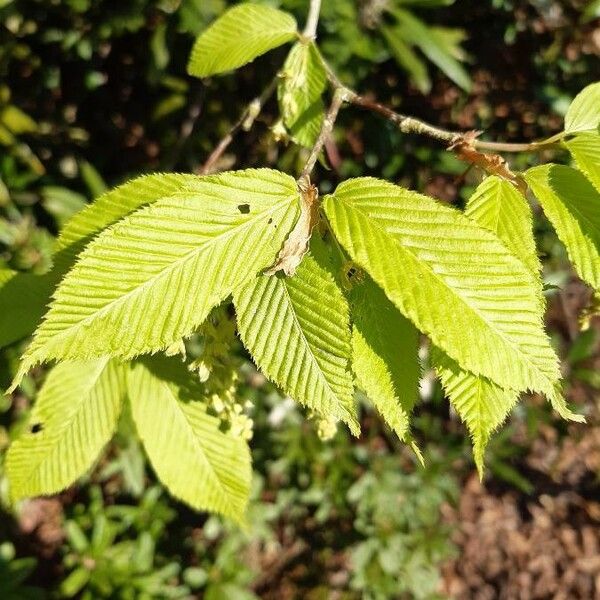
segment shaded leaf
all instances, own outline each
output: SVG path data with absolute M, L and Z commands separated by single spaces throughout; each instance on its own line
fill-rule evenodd
M 409 428 L 409 416 L 418 398 L 420 373 L 420 366 L 418 356 L 419 333 L 412 323 L 405 318 L 371 279 L 367 280 L 355 286 L 350 295 L 352 325 L 352 364 L 357 380 L 358 386 L 363 389 L 378 411 L 400 439 L 404 440 Z
M 326 86 L 326 73 L 317 49 L 312 42 L 306 43 L 298 42 L 292 48 L 285 62 L 278 87 L 278 97 L 280 109 L 284 124 L 289 130 L 293 139 L 299 144 L 309 147 L 313 145 L 320 131 L 324 116 L 324 109 L 321 96 Z
M 600 193 L 600 135 L 593 133 L 581 133 L 564 143 L 574 158 L 578 167 L 592 183 Z
M 29 273 L 21 273 L 5 269 L 0 271 L 0 347 L 6 346 L 32 333 L 40 321 L 50 300 L 50 296 L 56 284 L 56 278 L 52 275 L 36 275 Z
M 470 91 L 472 83 L 468 73 L 456 58 L 456 44 L 452 43 L 452 39 L 440 34 L 440 30 L 432 31 L 422 21 L 406 10 L 400 9 L 390 11 L 396 19 L 398 30 L 405 41 L 415 45 L 421 50 L 426 57 L 459 86 L 466 91 Z
M 7 456 L 6 466 L 12 496 L 17 499 L 22 497 L 56 493 L 70 485 L 90 468 L 115 431 L 125 393 L 124 368 L 112 360 L 101 358 L 94 361 L 63 362 L 53 368 L 39 393 L 29 420 L 29 430 L 11 444 Z
M 525 174 L 526 179 L 561 241 L 565 245 L 569 257 L 579 277 L 596 290 L 600 290 L 600 194 L 581 172 L 566 166 L 558 165 L 545 165 L 529 169 Z
M 434 346 L 431 357 L 446 394 L 460 417 L 467 427 L 472 437 L 474 458 L 480 477 L 483 477 L 484 463 L 484 453 L 491 435 L 505 420 L 512 409 L 518 401 L 519 393 L 501 388 L 488 379 L 482 376 L 476 377 L 460 368 L 458 364 Z
M 207 407 L 198 383 L 178 359 L 157 356 L 144 358 L 133 363 L 128 374 L 128 385 L 133 419 L 151 463 L 158 477 L 172 495 L 198 510 L 216 511 L 239 522 L 244 522 L 244 514 L 249 495 L 251 476 L 251 461 L 248 446 L 242 439 L 221 431 L 219 419 L 207 413 Z

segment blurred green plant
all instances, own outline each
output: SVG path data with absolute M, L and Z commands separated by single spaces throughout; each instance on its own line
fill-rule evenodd
M 36 567 L 37 561 L 34 557 L 20 558 L 16 558 L 15 547 L 9 542 L 4 542 L 0 544 L 0 590 L 2 594 L 2 598 L 6 600 L 44 600 L 47 596 L 46 592 L 41 588 L 27 584 Z
M 427 471 L 416 471 L 410 474 L 403 473 L 399 470 L 397 461 L 391 456 L 383 456 L 369 463 L 369 470 L 348 490 L 348 499 L 356 509 L 355 529 L 364 536 L 364 540 L 353 546 L 351 552 L 353 570 L 351 582 L 352 588 L 361 591 L 362 597 L 371 600 L 383 600 L 389 598 L 408 597 L 420 600 L 439 598 L 440 582 L 437 567 L 442 561 L 453 554 L 454 549 L 449 539 L 450 529 L 443 523 L 440 510 L 443 503 L 454 503 L 458 492 L 455 480 L 442 471 L 434 455 Z
M 115 12 L 113 2 L 75 0 L 47 3 L 1 0 L 0 5 L 0 76 L 3 82 L 3 117 L 8 115 L 10 140 L 0 158 L 0 256 L 11 268 L 42 273 L 51 265 L 52 237 L 82 204 L 107 189 L 100 172 L 111 185 L 142 169 L 196 169 L 214 141 L 229 129 L 252 86 L 262 85 L 265 62 L 249 68 L 242 89 L 229 77 L 196 89 L 182 74 L 192 38 L 231 3 L 224 0 L 194 0 L 128 3 Z M 281 551 L 281 534 L 304 536 L 300 529 L 314 518 L 331 545 L 365 549 L 366 561 L 354 560 L 350 569 L 356 596 L 384 594 L 400 585 L 393 577 L 394 550 L 417 546 L 418 572 L 435 576 L 448 547 L 436 553 L 418 546 L 418 532 L 399 520 L 379 518 L 376 484 L 364 485 L 365 499 L 347 498 L 347 490 L 369 463 L 384 463 L 382 498 L 395 502 L 394 489 L 406 494 L 407 505 L 415 505 L 419 487 L 394 480 L 402 467 L 370 444 L 378 432 L 356 445 L 341 431 L 325 445 L 296 410 L 277 396 L 278 410 L 272 408 L 273 388 L 264 382 L 256 387 L 240 384 L 237 394 L 252 400 L 256 434 L 253 447 L 261 482 L 254 485 L 249 513 L 251 530 L 247 535 L 213 516 L 203 525 L 158 490 L 127 418 L 121 421 L 118 435 L 98 469 L 81 483 L 79 498 L 61 497 L 70 519 L 85 537 L 85 550 L 76 550 L 73 537 L 64 541 L 65 569 L 75 579 L 89 578 L 79 593 L 99 597 L 106 585 L 136 596 L 144 591 L 187 589 L 206 598 L 256 597 L 250 590 L 261 569 L 248 556 L 259 543 L 275 552 Z M 381 97 L 392 95 L 394 104 L 409 102 L 415 90 L 406 88 L 396 65 L 403 65 L 416 88 L 423 90 L 440 81 L 426 61 L 444 47 L 448 50 L 437 66 L 451 78 L 468 64 L 478 65 L 481 58 L 457 29 L 462 27 L 472 40 L 483 37 L 468 19 L 476 12 L 466 7 L 464 24 L 443 10 L 443 2 L 389 2 L 385 11 L 372 10 L 377 3 L 346 0 L 325 4 L 321 23 L 324 53 L 349 84 L 369 86 Z M 565 2 L 562 22 L 534 37 L 531 23 L 515 20 L 514 1 L 494 1 L 493 27 L 511 44 L 526 36 L 532 54 L 520 58 L 532 64 L 531 95 L 562 115 L 592 68 L 594 55 L 565 56 L 564 48 L 579 34 L 577 13 Z M 428 183 L 432 166 L 451 177 L 460 177 L 462 169 L 452 155 L 425 144 L 412 146 L 414 158 L 397 150 L 408 146 L 400 133 L 373 119 L 365 131 L 348 119 L 348 132 L 354 145 L 339 167 L 345 178 L 381 168 L 385 177 Z M 466 464 L 467 444 L 455 427 L 451 432 L 441 402 L 431 401 L 417 418 L 415 435 L 429 438 L 460 465 Z M 491 441 L 487 459 L 493 476 L 518 486 L 518 458 L 527 448 L 514 446 L 511 427 Z M 599 387 L 592 359 L 594 331 L 579 335 L 571 351 L 572 378 Z M 17 563 L 0 582 L 1 597 L 20 584 L 19 599 L 36 575 L 35 563 L 9 550 L 1 567 Z M 16 410 L 3 405 L 1 447 L 24 426 L 28 413 L 26 397 L 34 398 L 39 371 L 29 380 Z M 126 544 L 93 565 L 96 574 L 81 573 L 94 549 L 95 521 L 109 521 L 114 545 Z M 249 165 L 268 150 L 270 162 L 298 160 L 294 147 L 273 149 L 270 139 L 251 149 L 257 138 L 250 136 L 250 143 L 233 146 Z M 485 103 L 477 115 L 486 127 L 495 122 L 501 134 L 516 135 L 518 123 L 495 118 Z M 21 350 L 14 345 L 1 353 L 3 383 L 8 383 Z M 550 421 L 547 410 L 528 407 L 514 418 L 533 423 Z M 523 2 L 525 14 L 551 15 L 557 2 Z M 124 568 L 124 558 L 131 550 L 146 552 L 153 562 Z M 547 269 L 568 275 L 563 251 L 550 253 Z M 143 582 L 152 572 L 176 564 L 189 565 L 173 575 Z M 277 5 L 304 16 L 307 3 L 301 0 L 284 0 Z M 598 2 L 589 2 L 581 19 L 590 23 L 598 16 Z M 282 423 L 270 434 L 265 422 L 269 408 Z M 434 32 L 445 22 L 451 23 L 441 35 L 419 38 L 415 32 Z M 63 566 L 53 571 L 55 594 L 64 576 Z M 357 521 L 355 533 L 341 533 L 340 523 Z M 243 360 L 239 372 L 250 378 L 258 376 Z M 367 533 L 363 523 L 371 514 L 378 525 Z M 195 110 L 202 110 L 202 128 L 193 128 Z M 102 482 L 102 498 L 97 491 L 86 491 L 91 482 Z M 140 541 L 146 528 L 150 531 L 155 546 Z M 112 116 L 90 109 L 110 104 Z M 388 543 L 395 530 L 405 546 Z M 273 55 L 272 65 L 281 64 L 282 55 Z M 3 499 L 7 499 L 5 477 L 1 480 Z M 116 577 L 106 575 L 114 561 Z M 324 173 L 325 186 L 336 177 Z M 314 573 L 313 587 L 324 573 Z M 145 503 L 146 511 L 139 511 L 136 502 Z M 425 107 L 431 98 L 418 97 Z M 318 536 L 308 533 L 309 545 Z M 558 246 L 553 235 L 548 247 Z
M 89 504 L 74 506 L 74 516 L 65 522 L 66 548 L 63 563 L 68 572 L 60 584 L 59 592 L 61 597 L 71 598 L 76 596 L 84 599 L 105 598 L 141 599 L 148 600 L 155 598 L 183 598 L 189 596 L 189 588 L 180 583 L 181 566 L 175 560 L 167 562 L 156 556 L 156 543 L 174 517 L 174 511 L 160 501 L 161 489 L 149 487 L 136 506 L 116 505 L 105 507 L 101 489 L 97 487 L 91 487 Z

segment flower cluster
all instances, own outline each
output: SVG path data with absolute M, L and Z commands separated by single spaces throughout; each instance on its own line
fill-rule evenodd
M 253 433 L 253 420 L 244 412 L 253 406 L 248 400 L 242 404 L 238 400 L 238 391 L 239 379 L 238 370 L 240 361 L 235 352 L 235 347 L 237 340 L 235 333 L 235 321 L 222 306 L 212 312 L 211 316 L 201 327 L 199 331 L 203 344 L 202 352 L 198 358 L 191 363 L 190 369 L 196 371 L 203 386 L 205 394 L 211 408 L 228 427 L 231 433 L 246 440 L 251 440 Z

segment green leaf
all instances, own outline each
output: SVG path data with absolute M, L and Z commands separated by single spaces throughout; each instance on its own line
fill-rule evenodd
M 591 0 L 585 5 L 582 17 L 582 22 L 587 23 L 597 18 L 600 18 L 600 0 Z
M 234 302 L 237 314 L 240 337 L 253 357 L 258 367 L 288 395 L 324 416 L 333 416 L 346 422 L 355 435 L 359 430 L 353 398 L 353 384 L 349 366 L 351 353 L 348 303 L 330 275 L 310 254 L 304 257 L 294 277 L 260 276 L 234 292 Z
M 398 31 L 406 42 L 416 45 L 429 60 L 433 63 L 461 88 L 468 92 L 471 88 L 471 80 L 467 72 L 455 57 L 457 44 L 452 42 L 452 38 L 441 34 L 439 29 L 433 31 L 419 19 L 406 10 L 400 9 L 394 9 L 390 11 L 397 20 Z M 453 30 L 449 30 L 452 37 Z
M 480 225 L 496 234 L 512 253 L 519 258 L 535 277 L 539 277 L 541 266 L 537 253 L 533 231 L 533 222 L 531 210 L 525 198 L 511 183 L 497 176 L 490 176 L 483 181 L 469 199 L 464 213 Z
M 64 275 L 73 265 L 78 255 L 94 236 L 107 227 L 139 208 L 163 198 L 167 198 L 185 190 L 193 190 L 193 184 L 199 179 L 196 175 L 159 174 L 140 177 L 114 189 L 98 198 L 93 204 L 89 205 L 70 219 L 58 238 L 53 270 L 44 275 L 11 272 L 13 276 L 0 276 L 0 348 L 31 334 L 35 329 L 46 311 L 52 292 Z
M 0 122 L 10 130 L 13 134 L 18 135 L 26 133 L 35 133 L 38 129 L 38 125 L 31 117 L 12 104 L 3 108 L 0 112 Z
M 204 320 L 212 308 L 223 300 L 237 287 L 274 262 L 278 252 L 298 216 L 299 194 L 295 180 L 284 174 L 266 168 L 199 177 L 189 190 L 162 199 L 131 214 L 97 236 L 81 254 L 76 264 L 59 285 L 50 308 L 26 353 L 16 381 L 33 365 L 44 360 L 90 358 L 107 354 L 126 358 L 163 349 L 193 332 Z
M 596 82 L 584 88 L 574 99 L 568 109 L 565 118 L 565 132 L 570 134 L 585 131 L 593 131 L 597 132 L 600 125 L 600 82 Z
M 317 49 L 312 42 L 308 43 L 298 42 L 292 48 L 285 62 L 278 88 L 278 98 L 283 121 L 286 126 L 290 131 L 292 138 L 299 144 L 309 147 L 313 145 L 320 131 L 324 116 L 324 109 L 321 97 L 326 85 L 326 73 Z
M 463 369 L 435 346 L 432 351 L 431 360 L 448 397 L 469 430 L 473 441 L 475 462 L 481 479 L 483 475 L 485 448 L 493 431 L 500 425 L 518 400 L 519 393 L 508 389 L 504 389 L 485 377 L 475 375 Z M 513 254 L 518 257 L 534 276 L 538 289 L 542 289 L 540 274 L 541 266 L 536 252 L 531 211 L 525 198 L 512 184 L 496 176 L 485 178 L 468 201 L 465 214 L 483 227 L 495 233 Z M 578 420 L 578 416 L 570 412 L 557 390 L 548 396 L 551 402 L 563 418 Z M 539 299 L 543 308 L 543 298 L 540 293 Z
M 458 364 L 434 346 L 432 350 L 431 359 L 439 376 L 447 396 L 460 417 L 467 427 L 472 437 L 474 458 L 481 479 L 483 475 L 484 463 L 484 453 L 491 435 L 504 421 L 519 399 L 519 393 L 501 388 L 485 377 L 476 377 L 460 368 Z
M 158 356 L 144 358 L 132 364 L 128 377 L 129 395 L 133 417 L 140 437 L 157 476 L 172 495 L 198 510 L 216 511 L 241 523 L 244 519 L 244 512 L 248 501 L 251 478 L 251 460 L 248 446 L 242 439 L 221 431 L 219 419 L 207 413 L 207 407 L 198 383 L 179 360 Z
M 529 169 L 525 174 L 526 180 L 556 231 L 559 238 L 566 248 L 569 257 L 579 277 L 597 291 L 600 290 L 600 194 L 581 172 L 566 166 L 558 165 L 545 165 Z
M 17 499 L 22 497 L 56 493 L 70 485 L 91 467 L 104 446 L 109 442 L 115 430 L 120 413 L 125 390 L 122 367 L 112 360 L 103 358 L 85 363 L 81 361 L 60 363 L 50 372 L 39 394 L 31 415 L 29 430 L 11 444 L 7 456 L 6 468 L 12 496 Z
M 419 332 L 397 309 L 388 299 L 383 291 L 368 277 L 364 282 L 357 284 L 350 294 L 351 316 L 353 321 L 352 338 L 352 364 L 356 377 L 358 386 L 365 391 L 368 397 L 388 424 L 396 433 L 400 439 L 404 440 L 409 428 L 409 416 L 418 398 L 420 373 L 420 366 L 418 356 Z
M 100 232 L 138 209 L 158 201 L 186 192 L 193 192 L 195 183 L 199 180 L 197 176 L 186 174 L 153 174 L 136 178 L 101 195 L 92 203 L 72 217 L 61 231 L 57 243 L 56 255 L 54 261 L 56 270 L 63 274 L 69 270 L 84 247 Z
M 532 389 L 551 394 L 560 376 L 557 358 L 543 329 L 538 285 L 529 270 L 510 253 L 498 238 L 456 210 L 440 205 L 432 199 L 377 179 L 359 178 L 342 183 L 333 194 L 325 198 L 323 205 L 335 234 L 355 262 L 367 271 L 395 305 L 452 358 L 473 374 L 486 376 L 499 385 L 518 391 Z
M 200 35 L 193 47 L 188 65 L 188 74 L 199 77 L 205 77 L 235 69 L 253 60 L 257 57 L 295 38 L 297 34 L 297 26 L 294 18 L 289 14 L 267 6 L 247 3 L 242 3 L 231 8 L 219 18 L 205 31 Z
M 3 269 L 0 273 L 0 347 L 6 346 L 30 334 L 40 321 L 44 313 L 51 294 L 56 284 L 55 277 L 48 275 L 36 275 L 29 273 L 24 273 Z
M 86 199 L 83 195 L 66 188 L 58 186 L 46 186 L 42 189 L 43 205 L 44 209 L 54 217 L 61 227 L 75 214 L 83 209 L 86 205 Z
M 600 135 L 592 133 L 581 133 L 564 143 L 575 160 L 578 167 L 594 185 L 600 193 Z
M 392 55 L 400 67 L 407 71 L 412 81 L 423 94 L 429 93 L 431 89 L 431 82 L 425 62 L 419 58 L 413 50 L 402 38 L 402 31 L 396 27 L 382 26 L 381 31 L 388 44 Z

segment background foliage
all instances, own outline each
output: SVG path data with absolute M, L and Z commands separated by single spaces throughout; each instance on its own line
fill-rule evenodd
M 415 436 L 428 438 L 427 468 L 419 468 L 414 458 L 372 414 L 363 415 L 363 438 L 354 441 L 342 428 L 329 442 L 320 441 L 313 424 L 252 369 L 231 328 L 216 327 L 197 339 L 198 354 L 215 363 L 232 360 L 239 372 L 236 399 L 252 399 L 254 479 L 248 531 L 243 531 L 214 517 L 201 517 L 165 495 L 132 435 L 128 415 L 120 421 L 116 439 L 84 483 L 56 497 L 11 505 L 1 478 L 0 585 L 4 597 L 164 598 L 339 597 L 395 598 L 474 597 L 475 590 L 511 598 L 511 585 L 533 598 L 563 591 L 570 597 L 592 598 L 600 567 L 589 560 L 599 553 L 597 500 L 600 447 L 598 416 L 598 329 L 579 334 L 575 315 L 588 299 L 541 215 L 534 224 L 542 239 L 546 283 L 559 286 L 550 292 L 549 324 L 569 379 L 571 397 L 588 416 L 588 426 L 558 423 L 535 397 L 517 410 L 508 426 L 491 444 L 486 491 L 474 483 L 470 451 L 461 426 L 427 372 L 421 392 L 427 401 L 417 414 Z M 196 172 L 217 142 L 284 60 L 284 49 L 261 58 L 232 76 L 200 82 L 184 74 L 193 38 L 230 3 L 218 0 L 115 1 L 111 0 L 0 0 L 0 256 L 4 266 L 40 274 L 49 268 L 52 240 L 66 219 L 107 188 L 140 173 L 162 171 Z M 598 2 L 523 0 L 394 1 L 388 3 L 342 0 L 324 3 L 319 33 L 324 53 L 347 82 L 400 110 L 452 128 L 484 128 L 494 140 L 534 139 L 555 133 L 575 92 L 599 77 L 600 31 Z M 432 142 L 404 136 L 374 116 L 346 110 L 328 154 L 332 170 L 322 171 L 321 190 L 327 191 L 349 176 L 379 175 L 461 205 L 481 178 Z M 295 173 L 303 164 L 298 147 L 276 142 L 276 106 L 269 104 L 253 131 L 237 139 L 218 167 L 273 166 Z M 22 427 L 44 374 L 38 369 L 12 401 L 2 399 L 0 445 L 4 448 Z M 15 343 L 0 355 L 0 378 L 6 388 L 23 346 Z M 304 22 L 306 1 L 283 0 L 278 4 Z M 223 351 L 217 357 L 202 355 L 203 344 L 217 337 Z M 544 565 L 533 563 L 540 547 L 549 558 Z M 542 523 L 553 522 L 555 533 L 548 534 Z

